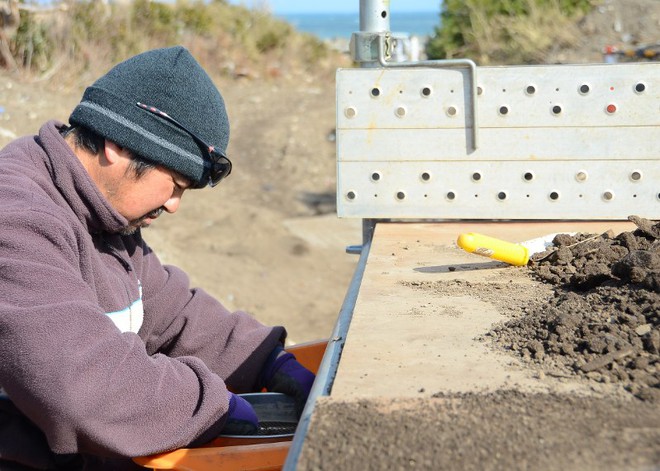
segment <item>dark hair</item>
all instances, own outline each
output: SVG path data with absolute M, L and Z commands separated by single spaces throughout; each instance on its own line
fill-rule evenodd
M 98 155 L 104 148 L 105 138 L 86 127 L 73 125 L 62 129 L 61 134 L 65 138 L 72 134 L 74 144 L 77 148 L 81 148 L 91 153 Z M 155 168 L 156 164 L 131 151 L 132 158 L 128 168 L 133 172 L 136 178 L 138 178 L 145 174 L 148 170 Z

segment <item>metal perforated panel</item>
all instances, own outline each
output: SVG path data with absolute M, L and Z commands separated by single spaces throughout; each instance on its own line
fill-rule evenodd
M 660 63 L 637 64 L 504 67 L 477 68 L 476 117 L 471 114 L 471 90 L 466 69 L 388 68 L 341 69 L 337 75 L 337 105 L 338 213 L 340 217 L 440 219 L 624 219 L 631 214 L 660 219 Z

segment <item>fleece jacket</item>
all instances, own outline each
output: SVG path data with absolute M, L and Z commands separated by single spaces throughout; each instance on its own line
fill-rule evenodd
M 72 469 L 84 460 L 113 463 L 111 469 L 124 469 L 118 464 L 130 458 L 203 443 L 218 435 L 225 421 L 229 402 L 228 389 L 238 393 L 256 390 L 263 362 L 286 335 L 283 327 L 266 327 L 244 312 L 231 312 L 203 290 L 190 287 L 188 278 L 179 268 L 163 265 L 138 232 L 126 237 L 118 233 L 129 224 L 102 195 L 75 154 L 60 135 L 61 124 L 51 120 L 41 128 L 38 135 L 17 139 L 0 152 L 0 470 L 3 459 L 38 469 Z M 87 469 L 103 469 L 99 463 Z

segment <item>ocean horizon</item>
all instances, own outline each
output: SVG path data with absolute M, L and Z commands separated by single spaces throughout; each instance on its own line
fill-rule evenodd
M 297 30 L 315 35 L 323 40 L 340 39 L 350 39 L 352 33 L 359 31 L 359 14 L 355 13 L 290 13 L 274 15 L 293 25 Z M 392 13 L 390 19 L 390 28 L 393 33 L 405 33 L 415 36 L 431 36 L 434 32 L 434 28 L 440 24 L 440 11 L 430 11 L 428 12 L 406 12 Z

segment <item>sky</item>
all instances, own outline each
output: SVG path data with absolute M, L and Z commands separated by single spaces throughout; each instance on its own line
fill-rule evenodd
M 270 11 L 276 14 L 305 13 L 359 13 L 359 8 L 360 0 L 230 0 L 230 3 L 248 6 L 268 7 Z M 390 0 L 390 11 L 394 13 L 399 12 L 420 12 L 440 11 L 441 0 Z

